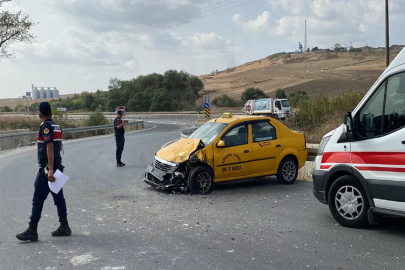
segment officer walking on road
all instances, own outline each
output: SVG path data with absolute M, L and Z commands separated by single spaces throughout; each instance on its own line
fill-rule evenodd
M 64 167 L 62 164 L 62 160 L 60 152 L 62 149 L 62 131 L 59 125 L 52 120 L 52 116 L 50 104 L 47 102 L 42 102 L 39 107 L 40 112 L 39 116 L 42 121 L 38 135 L 37 142 L 37 152 L 39 168 L 34 185 L 35 189 L 32 202 L 32 213 L 31 215 L 28 229 L 22 233 L 16 235 L 16 238 L 22 241 L 38 241 L 37 225 L 41 217 L 44 202 L 47 198 L 48 194 L 51 192 L 58 212 L 60 227 L 52 233 L 52 236 L 71 236 L 71 230 L 68 224 L 66 204 L 62 188 L 57 195 L 51 191 L 48 185 L 48 181 L 53 183 L 55 180 L 54 173 L 57 169 L 63 172 Z
M 125 122 L 126 121 L 122 120 L 122 116 L 123 112 L 120 110 L 117 111 L 117 116 L 114 121 L 115 134 L 116 140 L 116 152 L 117 166 L 121 167 L 125 165 L 121 160 L 122 154 L 124 147 L 125 140 L 124 136 L 125 132 L 124 126 Z

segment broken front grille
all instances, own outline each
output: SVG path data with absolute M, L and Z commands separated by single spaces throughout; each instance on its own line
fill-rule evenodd
M 175 168 L 175 166 L 172 166 L 168 164 L 166 164 L 156 159 L 154 161 L 154 167 L 162 171 L 167 172 L 172 172 Z

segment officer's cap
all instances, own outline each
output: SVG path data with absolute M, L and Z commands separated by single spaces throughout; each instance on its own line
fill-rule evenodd
M 41 102 L 39 106 L 39 110 L 41 114 L 47 116 L 51 114 L 51 107 L 49 103 L 47 102 Z

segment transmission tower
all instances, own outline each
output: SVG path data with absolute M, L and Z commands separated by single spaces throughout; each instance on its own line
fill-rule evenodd
M 305 30 L 304 45 L 304 50 L 306 53 L 307 49 L 307 20 L 305 20 Z

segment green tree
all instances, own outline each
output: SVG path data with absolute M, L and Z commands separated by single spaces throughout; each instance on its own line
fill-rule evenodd
M 156 90 L 152 99 L 152 103 L 150 109 L 150 111 L 171 111 L 172 109 L 172 97 L 167 89 L 162 88 L 157 90 Z
M 91 110 L 91 106 L 95 101 L 95 99 L 93 95 L 89 93 L 85 92 L 84 91 L 81 95 L 82 101 L 82 105 L 83 109 L 90 110 Z
M 115 111 L 116 107 L 120 106 L 119 105 L 119 101 L 115 99 L 109 99 L 107 103 L 107 107 L 108 111 Z
M 244 103 L 245 102 L 248 100 L 255 99 L 268 98 L 269 96 L 263 92 L 264 91 L 258 88 L 248 88 L 242 93 L 241 98 L 241 99 Z
M 12 56 L 7 52 L 10 46 L 16 43 L 31 43 L 35 41 L 35 36 L 31 33 L 32 29 L 35 24 L 34 22 L 30 20 L 28 16 L 21 17 L 21 11 L 14 14 L 8 11 L 1 10 L 0 15 L 0 58 L 7 58 Z M 0 0 L 0 7 L 4 2 L 8 2 L 12 0 Z
M 276 94 L 276 98 L 283 99 L 287 98 L 287 96 L 284 90 L 280 89 L 277 89 Z

